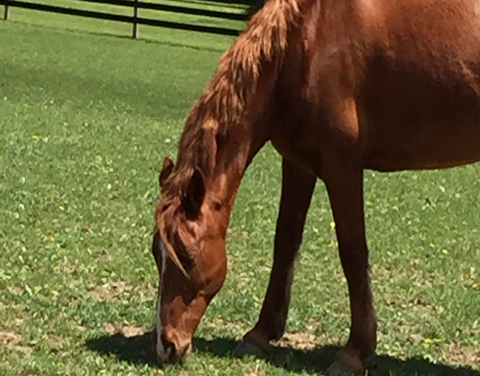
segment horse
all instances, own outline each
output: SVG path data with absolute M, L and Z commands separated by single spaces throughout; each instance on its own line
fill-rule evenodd
M 274 244 L 274 258 L 266 293 L 257 323 L 243 338 L 235 353 L 268 355 L 272 348 L 272 341 L 280 339 L 284 333 L 295 261 L 301 243 L 305 220 L 316 182 L 320 179 L 325 185 L 334 219 L 340 260 L 348 288 L 351 320 L 349 338 L 327 370 L 329 376 L 351 375 L 364 372 L 364 360 L 375 354 L 377 322 L 372 296 L 364 214 L 363 175 L 366 169 L 383 172 L 449 168 L 480 161 L 480 0 L 267 0 L 220 58 L 217 69 L 190 110 L 179 143 L 176 163 L 166 156 L 159 177 L 160 199 L 156 207 L 152 250 L 159 273 L 159 282 L 154 345 L 160 364 L 181 362 L 191 354 L 193 335 L 207 307 L 225 282 L 227 266 L 225 239 L 232 209 L 243 175 L 257 153 L 269 141 L 282 157 L 281 197 Z

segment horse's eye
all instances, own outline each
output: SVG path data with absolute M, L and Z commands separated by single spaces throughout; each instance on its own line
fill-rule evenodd
M 177 251 L 177 255 L 180 261 L 188 273 L 189 272 L 195 267 L 195 261 L 186 248 L 184 244 L 178 235 L 177 233 L 175 236 L 175 244 Z
M 216 211 L 220 211 L 222 208 L 222 203 L 218 201 L 214 201 L 213 204 L 213 209 Z

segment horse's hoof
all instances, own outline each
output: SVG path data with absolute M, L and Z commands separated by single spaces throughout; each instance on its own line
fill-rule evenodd
M 265 357 L 268 355 L 265 351 L 251 343 L 247 341 L 243 340 L 233 351 L 233 355 L 237 357 L 243 357 L 252 355 L 258 357 Z
M 355 369 L 348 365 L 344 363 L 337 360 L 332 364 L 330 366 L 325 372 L 326 376 L 355 376 L 362 375 L 363 373 L 363 369 Z

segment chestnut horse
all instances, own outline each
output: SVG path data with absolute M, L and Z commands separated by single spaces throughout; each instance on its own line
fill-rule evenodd
M 160 176 L 161 200 L 157 207 L 153 251 L 161 278 L 157 306 L 155 348 L 161 362 L 180 362 L 190 354 L 192 337 L 209 303 L 223 285 L 227 267 L 225 236 L 235 198 L 245 171 L 256 154 L 269 140 L 283 157 L 281 201 L 275 237 L 274 260 L 266 295 L 257 325 L 245 335 L 237 353 L 268 353 L 272 342 L 283 335 L 289 303 L 294 263 L 301 241 L 305 220 L 317 178 L 324 181 L 335 221 L 341 262 L 348 286 L 351 314 L 350 337 L 327 371 L 329 375 L 349 375 L 363 372 L 362 361 L 375 352 L 377 321 L 372 301 L 363 202 L 363 169 L 382 171 L 445 168 L 480 161 L 480 0 L 269 0 L 252 18 L 243 32 L 221 58 L 217 71 L 190 112 L 181 137 L 176 165 L 166 157 Z

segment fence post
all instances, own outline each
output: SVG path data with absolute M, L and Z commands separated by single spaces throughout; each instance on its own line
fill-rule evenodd
M 133 25 L 133 38 L 136 39 L 138 35 L 138 27 L 137 20 L 139 15 L 139 11 L 138 4 L 139 0 L 134 0 L 134 6 Z
M 10 19 L 9 18 L 10 12 L 10 8 L 8 4 L 8 0 L 6 0 L 4 6 L 4 15 L 3 19 L 6 20 Z

